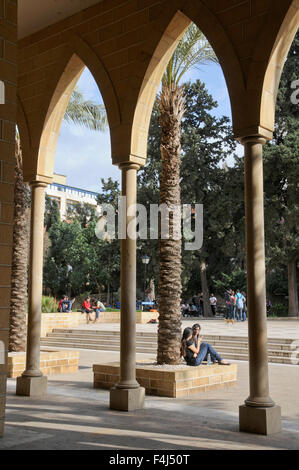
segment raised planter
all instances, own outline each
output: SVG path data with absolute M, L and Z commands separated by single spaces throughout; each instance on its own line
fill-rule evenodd
M 86 323 L 86 316 L 80 312 L 76 312 L 64 313 L 56 312 L 58 313 L 42 313 L 41 318 L 41 337 L 45 336 L 49 333 L 53 331 L 54 328 L 70 328 L 79 326 L 81 324 Z
M 76 312 L 64 313 L 56 312 L 58 313 L 43 313 L 41 319 L 41 337 L 45 337 L 49 333 L 50 333 L 55 329 L 61 328 L 65 329 L 74 328 L 82 324 L 86 324 L 86 314 L 80 312 Z M 120 323 L 120 311 L 114 311 L 110 312 L 100 312 L 99 319 L 96 323 Z M 140 323 L 144 324 L 148 322 L 153 319 L 158 320 L 158 312 L 136 312 L 136 323 Z
M 100 312 L 98 322 L 101 323 L 120 323 L 120 311 L 114 311 L 110 312 Z M 160 313 L 156 312 L 136 312 L 136 323 L 140 324 L 144 324 L 149 322 L 149 321 L 153 319 L 157 320 Z
M 62 350 L 60 351 L 40 351 L 40 370 L 45 375 L 61 374 L 68 373 L 73 373 L 78 371 L 78 366 L 80 351 L 75 351 Z M 26 353 L 22 352 L 8 352 L 8 378 L 15 378 L 21 375 L 25 371 L 26 357 Z
M 144 387 L 146 394 L 174 398 L 185 397 L 196 393 L 209 391 L 235 385 L 237 381 L 237 364 L 225 365 L 227 366 L 217 364 L 208 366 L 204 364 L 197 367 L 191 367 L 183 364 L 178 366 L 158 366 L 148 362 L 136 364 L 136 378 L 140 386 Z M 100 364 L 93 365 L 94 379 L 94 388 L 100 388 L 109 389 L 119 382 L 119 363 L 115 362 L 110 363 Z

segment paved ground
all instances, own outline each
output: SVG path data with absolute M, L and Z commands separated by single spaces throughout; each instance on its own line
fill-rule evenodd
M 202 449 L 215 450 L 248 450 L 299 449 L 299 367 L 294 365 L 269 364 L 270 394 L 272 398 L 282 409 L 282 433 L 270 436 L 261 436 L 238 432 L 238 407 L 248 397 L 249 391 L 247 362 L 238 361 L 238 383 L 234 387 L 200 394 L 188 399 L 175 399 L 147 396 L 144 409 L 132 412 L 118 412 L 109 409 L 109 392 L 92 388 L 92 364 L 109 360 L 119 360 L 119 352 L 90 351 L 80 350 L 80 370 L 75 374 L 48 376 L 48 395 L 42 398 L 25 398 L 15 396 L 15 379 L 8 379 L 5 435 L 0 441 L 0 449 L 12 450 L 20 449 L 65 450 L 69 449 L 118 451 L 131 450 L 198 450 Z M 268 331 L 269 335 L 279 334 L 283 337 L 298 337 L 299 322 L 283 322 L 272 326 L 272 321 Z M 245 332 L 247 327 L 245 323 L 227 326 L 227 334 Z M 218 321 L 202 322 L 203 333 L 210 334 L 216 329 Z M 89 328 L 116 328 L 116 325 L 88 325 Z M 137 325 L 139 329 L 156 328 L 156 325 Z M 150 356 L 139 354 L 137 359 Z M 221 321 L 222 330 L 226 328 Z M 190 325 L 190 320 L 183 321 Z

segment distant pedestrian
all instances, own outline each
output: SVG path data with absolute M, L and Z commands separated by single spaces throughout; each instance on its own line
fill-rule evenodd
M 210 299 L 210 302 L 212 313 L 215 317 L 216 314 L 217 306 L 217 299 L 212 292 L 209 301 Z
M 243 317 L 244 301 L 245 299 L 242 293 L 237 289 L 235 297 L 235 301 L 236 311 L 237 321 L 243 321 Z

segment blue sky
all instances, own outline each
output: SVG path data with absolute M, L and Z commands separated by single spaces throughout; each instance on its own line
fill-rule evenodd
M 68 185 L 93 191 L 99 192 L 101 188 L 100 179 L 111 177 L 120 182 L 120 170 L 111 163 L 110 138 L 109 131 L 103 133 L 90 131 L 84 128 L 78 126 L 67 124 L 63 122 L 62 124 L 56 152 L 55 165 L 55 172 L 66 175 Z M 224 77 L 220 66 L 214 63 L 210 63 L 190 72 L 185 78 L 187 80 L 194 80 L 197 78 L 204 82 L 208 91 L 218 103 L 218 107 L 214 110 L 213 114 L 217 116 L 226 115 L 231 119 L 231 111 L 228 93 Z M 98 88 L 89 70 L 86 67 L 78 82 L 78 86 L 87 98 L 102 104 L 102 99 Z M 241 152 L 240 146 L 238 153 Z

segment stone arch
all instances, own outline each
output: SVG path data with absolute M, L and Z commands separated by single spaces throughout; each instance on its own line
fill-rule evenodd
M 71 95 L 85 67 L 88 67 L 92 74 L 102 95 L 107 114 L 108 122 L 111 129 L 120 123 L 120 113 L 117 98 L 113 86 L 107 73 L 102 63 L 98 57 L 88 45 L 88 44 L 77 35 L 73 35 L 69 40 L 65 47 L 64 54 L 64 59 L 59 62 L 63 64 L 56 72 L 55 78 L 47 87 L 48 91 L 44 99 L 43 108 L 41 111 L 41 122 L 37 131 L 30 137 L 30 132 L 27 140 L 30 144 L 24 153 L 24 177 L 26 181 L 35 180 L 42 180 L 46 182 L 51 182 L 53 176 L 55 155 L 57 142 L 62 121 Z M 19 110 L 20 122 L 26 123 L 26 116 L 19 99 Z
M 239 61 L 230 40 L 222 26 L 216 17 L 206 6 L 201 0 L 195 3 L 193 0 L 187 0 L 182 7 L 178 9 L 166 27 L 153 53 L 142 82 L 134 115 L 132 130 L 131 151 L 131 155 L 137 156 L 145 162 L 148 130 L 154 100 L 160 84 L 164 70 L 180 39 L 192 20 L 208 39 L 216 54 L 223 71 L 230 97 L 233 118 L 234 120 L 234 108 L 239 106 L 237 96 L 245 92 L 245 81 Z M 160 16 L 162 21 L 165 16 L 162 10 Z M 234 74 L 230 73 L 233 68 Z M 165 11 L 169 7 L 165 6 Z
M 283 21 L 280 27 L 270 54 L 270 59 L 268 63 L 263 82 L 261 100 L 260 119 L 264 126 L 272 131 L 274 130 L 276 99 L 281 76 L 287 55 L 299 26 L 299 0 L 294 0 L 289 8 Z

